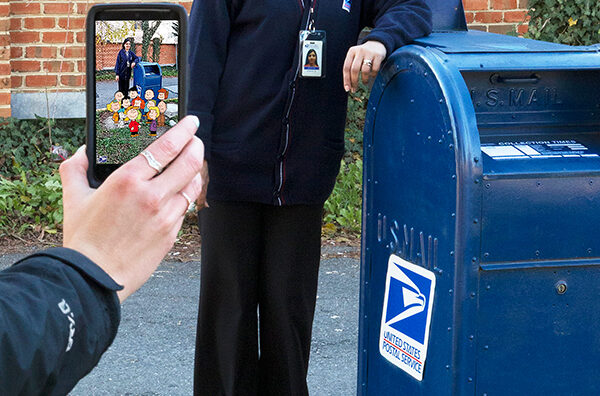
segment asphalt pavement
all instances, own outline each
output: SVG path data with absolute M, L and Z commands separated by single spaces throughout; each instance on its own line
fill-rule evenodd
M 193 367 L 195 332 L 200 274 L 200 263 L 196 261 L 185 263 L 165 261 L 146 284 L 122 305 L 122 319 L 118 335 L 95 369 L 77 385 L 70 395 L 74 396 L 105 395 L 148 396 L 163 395 L 168 396 L 191 395 L 193 387 Z M 359 259 L 341 257 L 345 249 L 325 247 L 323 252 L 327 256 L 321 260 L 319 284 L 308 378 L 310 394 L 316 396 L 344 396 L 356 394 L 359 281 Z M 0 269 L 5 267 L 23 255 L 0 256 Z

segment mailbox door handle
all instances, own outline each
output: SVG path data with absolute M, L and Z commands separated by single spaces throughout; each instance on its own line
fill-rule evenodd
M 491 84 L 536 84 L 540 81 L 540 77 L 536 74 L 532 74 L 531 76 L 525 77 L 504 77 L 498 74 L 493 74 L 490 78 Z

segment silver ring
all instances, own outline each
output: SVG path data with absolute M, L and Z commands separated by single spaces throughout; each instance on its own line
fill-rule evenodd
M 365 64 L 372 68 L 372 60 L 368 59 L 364 59 L 366 60 L 363 60 L 363 64 Z
M 180 194 L 185 198 L 188 203 L 188 205 L 184 213 L 184 215 L 189 211 L 193 209 L 194 202 L 191 199 L 188 194 L 183 191 L 180 191 Z
M 163 169 L 163 167 L 153 156 L 149 151 L 145 150 L 144 149 L 141 153 L 141 154 L 147 161 L 149 166 L 157 171 L 157 173 L 161 173 Z
M 180 194 L 187 200 L 188 204 L 188 208 L 192 205 L 193 201 L 191 199 L 185 192 L 181 191 Z

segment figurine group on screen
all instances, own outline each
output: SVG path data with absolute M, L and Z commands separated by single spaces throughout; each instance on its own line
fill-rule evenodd
M 130 131 L 132 137 L 137 137 L 139 133 L 141 125 L 144 123 L 149 125 L 149 136 L 156 136 L 158 127 L 165 126 L 165 113 L 167 109 L 167 105 L 165 101 L 168 97 L 168 92 L 165 88 L 158 90 L 156 99 L 153 89 L 146 90 L 144 94 L 144 100 L 140 97 L 136 88 L 133 87 L 128 90 L 128 96 L 126 96 L 120 91 L 115 92 L 114 96 L 114 100 L 107 104 L 107 109 L 113 113 L 112 119 L 117 127 L 123 128 L 127 125 Z

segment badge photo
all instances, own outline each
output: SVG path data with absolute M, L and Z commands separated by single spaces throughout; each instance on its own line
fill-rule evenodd
M 303 54 L 302 58 L 304 61 L 302 68 L 302 73 L 303 77 L 321 77 L 322 74 L 322 70 L 319 63 L 322 58 L 322 41 L 305 41 L 302 52 Z

